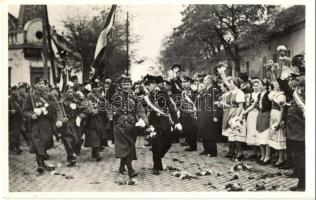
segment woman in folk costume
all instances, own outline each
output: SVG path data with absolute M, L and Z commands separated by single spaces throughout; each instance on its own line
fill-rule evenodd
M 62 135 L 62 139 L 67 155 L 67 161 L 69 166 L 71 166 L 75 165 L 77 159 L 77 155 L 75 153 L 75 149 L 80 143 L 81 136 L 80 129 L 80 125 L 81 119 L 78 117 L 79 115 L 78 107 L 76 102 L 75 101 L 73 88 L 69 87 L 63 97 L 60 101 L 60 105 L 62 110 L 64 119 L 63 120 L 63 126 L 60 130 L 60 131 Z
M 114 126 L 115 152 L 116 158 L 120 158 L 119 175 L 124 174 L 126 165 L 129 177 L 131 178 L 137 176 L 138 173 L 134 171 L 132 165 L 132 161 L 137 159 L 136 154 L 136 149 L 135 144 L 137 136 L 139 130 L 138 127 L 144 128 L 148 123 L 145 111 L 141 103 L 137 101 L 137 96 L 134 96 L 131 90 L 132 84 L 132 80 L 128 77 L 123 77 L 121 80 L 122 91 L 116 92 L 112 97 L 111 112 L 113 112 Z M 121 180 L 118 181 L 121 182 Z
M 59 104 L 55 96 L 47 92 L 48 90 L 41 78 L 37 77 L 34 82 L 34 86 L 35 90 L 33 94 L 31 94 L 27 97 L 25 101 L 22 109 L 24 116 L 32 120 L 31 124 L 30 137 L 30 153 L 35 153 L 38 166 L 37 171 L 41 173 L 45 170 L 49 171 L 54 170 L 55 167 L 47 166 L 44 161 L 47 157 L 47 150 L 53 147 L 52 128 L 55 124 L 58 129 L 63 125 L 62 120 L 63 118 L 61 109 Z
M 222 82 L 220 85 L 221 90 L 223 93 L 221 97 L 220 105 L 221 103 L 223 110 L 222 131 L 222 135 L 226 137 L 228 137 L 228 123 L 229 115 L 230 103 L 231 91 L 229 89 L 226 85 L 226 84 Z
M 244 121 L 242 120 L 243 116 L 242 113 L 243 109 L 243 105 L 245 101 L 245 97 L 244 93 L 240 89 L 240 83 L 237 77 L 233 77 L 227 78 L 225 72 L 226 66 L 225 64 L 217 69 L 220 75 L 220 76 L 231 92 L 230 97 L 230 106 L 228 120 L 229 131 L 228 135 L 228 139 L 230 143 L 230 153 L 225 157 L 231 157 L 235 160 L 244 160 L 244 157 L 241 144 L 246 141 L 246 134 L 243 128 Z
M 270 83 L 267 82 L 263 83 L 262 91 L 258 96 L 258 98 L 257 102 L 259 111 L 257 118 L 256 128 L 258 132 L 258 134 L 257 141 L 260 146 L 261 153 L 261 157 L 258 161 L 259 164 L 265 165 L 270 163 L 271 162 L 271 158 L 265 156 L 267 155 L 265 154 L 270 155 L 270 149 L 268 145 L 270 129 L 270 113 L 272 105 L 271 101 L 268 98 L 269 93 L 268 88 L 269 84 Z
M 262 87 L 262 83 L 259 79 L 255 79 L 252 84 L 252 88 L 254 92 L 250 94 L 250 99 L 249 103 L 251 104 L 249 107 L 244 110 L 243 115 L 246 115 L 247 117 L 247 137 L 246 142 L 249 146 L 253 146 L 253 156 L 255 156 L 256 152 L 256 146 L 259 146 L 259 144 L 257 140 L 258 134 L 259 134 L 256 128 L 257 121 L 257 117 L 259 113 L 257 99 L 258 101 L 258 95 L 260 94 Z
M 286 104 L 286 98 L 284 94 L 285 93 L 280 90 L 280 87 L 277 81 L 273 81 L 273 86 L 274 90 L 269 93 L 268 97 L 271 102 L 272 100 L 272 107 L 270 115 L 270 127 L 269 142 L 268 140 L 269 147 L 267 147 L 267 148 L 271 147 L 278 151 L 278 159 L 274 166 L 278 167 L 284 164 L 284 154 L 283 152 L 286 148 L 286 144 L 285 131 L 284 127 L 281 127 L 280 125 L 283 117 L 284 107 Z M 266 157 L 265 160 L 269 160 L 271 156 L 266 153 Z M 271 151 L 266 151 L 269 152 Z

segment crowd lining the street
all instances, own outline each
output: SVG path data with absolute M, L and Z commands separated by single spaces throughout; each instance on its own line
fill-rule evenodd
M 250 77 L 245 73 L 240 73 L 235 77 L 226 75 L 227 63 L 219 62 L 212 74 L 195 74 L 191 77 L 182 70 L 180 65 L 174 65 L 171 69 L 174 77 L 170 78 L 159 76 L 146 75 L 143 80 L 133 83 L 128 76 L 123 76 L 114 82 L 110 79 L 96 80 L 80 85 L 76 76 L 72 76 L 63 88 L 50 86 L 48 82 L 37 77 L 32 88 L 26 82 L 10 87 L 9 100 L 9 147 L 11 152 L 21 155 L 20 142 L 20 136 L 27 142 L 31 153 L 35 153 L 38 166 L 37 171 L 41 173 L 54 170 L 54 166 L 45 165 L 45 160 L 51 159 L 46 151 L 54 146 L 54 139 L 61 140 L 65 148 L 68 166 L 74 166 L 81 151 L 82 146 L 91 148 L 92 156 L 97 161 L 102 161 L 101 151 L 114 145 L 116 158 L 120 158 L 119 174 L 124 174 L 127 166 L 128 175 L 132 178 L 139 174 L 132 168 L 132 161 L 136 159 L 136 152 L 135 143 L 138 136 L 145 136 L 153 154 L 153 174 L 159 175 L 163 169 L 162 159 L 174 142 L 179 142 L 179 138 L 186 138 L 181 146 L 186 146 L 185 151 L 197 151 L 197 142 L 201 141 L 203 145 L 203 151 L 200 156 L 217 157 L 217 143 L 228 143 L 228 152 L 226 158 L 235 161 L 252 160 L 261 165 L 270 165 L 282 169 L 292 169 L 293 173 L 288 176 L 299 178 L 298 185 L 290 190 L 305 190 L 305 68 L 304 55 L 297 55 L 290 59 L 282 59 L 282 51 L 278 63 L 269 62 L 265 67 L 270 73 L 268 79 L 261 79 L 254 77 Z M 252 153 L 245 156 L 244 149 Z

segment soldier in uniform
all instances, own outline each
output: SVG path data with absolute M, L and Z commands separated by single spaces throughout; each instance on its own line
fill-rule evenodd
M 150 95 L 146 102 L 151 110 L 150 110 L 148 118 L 149 124 L 153 126 L 155 130 L 156 134 L 152 141 L 153 163 L 153 175 L 159 175 L 161 170 L 163 170 L 162 161 L 161 160 L 168 151 L 172 145 L 172 141 L 173 135 L 172 137 L 171 130 L 173 124 L 176 130 L 182 131 L 182 127 L 180 123 L 179 124 L 179 119 L 177 115 L 177 110 L 175 105 L 171 101 L 169 96 L 166 91 L 162 90 L 155 90 L 156 86 L 155 81 L 155 77 L 149 75 L 144 78 L 144 84 Z
M 136 160 L 136 150 L 135 145 L 137 133 L 138 129 L 135 127 L 145 127 L 148 123 L 145 111 L 142 105 L 132 93 L 131 89 L 132 85 L 131 79 L 128 77 L 123 77 L 121 80 L 121 85 L 122 91 L 118 91 L 112 96 L 112 100 L 111 109 L 113 113 L 114 125 L 115 151 L 115 156 L 120 159 L 119 174 L 123 174 L 126 166 L 128 170 L 128 174 L 130 178 L 134 177 L 138 174 L 134 170 L 132 166 L 132 160 Z
M 56 125 L 59 129 L 62 125 L 62 112 L 59 104 L 54 95 L 47 93 L 48 89 L 44 82 L 40 77 L 36 77 L 34 83 L 34 93 L 29 95 L 26 99 L 23 105 L 22 111 L 24 116 L 29 119 L 32 119 L 31 123 L 30 136 L 30 153 L 35 153 L 38 166 L 37 172 L 41 173 L 44 172 L 44 169 L 48 171 L 54 170 L 54 167 L 47 166 L 44 161 L 48 157 L 47 150 L 53 147 L 52 127 Z
M 74 97 L 74 92 L 72 88 L 70 87 L 69 86 L 60 102 L 60 105 L 62 110 L 63 116 L 63 125 L 60 129 L 62 140 L 63 143 L 67 154 L 67 161 L 69 166 L 71 166 L 75 165 L 77 159 L 77 155 L 75 153 L 76 147 L 81 144 L 80 143 L 81 136 L 80 129 L 81 119 L 79 118 L 79 114 L 78 105 L 75 98 Z
M 197 110 L 195 105 L 192 88 L 190 87 L 194 80 L 187 76 L 185 76 L 182 82 L 182 86 L 183 90 L 181 95 L 182 99 L 181 111 L 180 118 L 181 123 L 183 127 L 183 134 L 187 143 L 189 147 L 186 148 L 185 151 L 195 151 L 197 150 L 196 131 L 196 119 L 195 115 Z
M 22 103 L 21 107 L 22 107 L 25 100 L 29 94 L 30 90 L 30 88 L 28 84 L 26 83 L 22 83 L 18 85 L 19 96 L 20 98 Z M 28 120 L 24 117 L 22 117 L 21 132 L 22 135 L 27 144 L 28 144 L 28 133 L 30 130 L 30 120 Z
M 17 154 L 19 154 L 23 151 L 20 148 L 21 124 L 22 126 L 22 109 L 23 103 L 21 98 L 19 98 L 19 94 L 17 86 L 13 86 L 10 91 L 9 104 L 9 149 Z
M 101 93 L 100 92 L 101 88 L 97 82 L 92 82 L 91 84 L 92 92 L 91 92 L 87 95 L 87 99 L 86 103 L 87 103 L 85 112 L 83 113 L 86 115 L 85 124 L 85 142 L 84 146 L 87 147 L 91 147 L 92 149 L 92 157 L 96 159 L 96 161 L 98 161 L 102 160 L 102 156 L 100 155 L 101 143 L 101 139 L 106 133 L 105 124 L 106 120 L 104 115 L 103 110 L 102 110 L 98 108 L 103 108 L 103 106 L 98 104 L 102 101 L 100 101 L 100 97 Z

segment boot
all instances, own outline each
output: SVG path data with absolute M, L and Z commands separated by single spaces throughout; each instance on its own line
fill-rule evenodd
M 125 163 L 127 167 L 128 171 L 128 174 L 130 178 L 132 178 L 138 176 L 138 173 L 134 171 L 134 169 L 132 167 L 131 159 L 130 158 L 126 158 L 126 163 Z
M 77 158 L 75 154 L 74 153 L 67 156 L 68 167 L 69 165 L 70 167 L 75 165 L 77 160 Z
M 94 159 L 95 157 L 97 162 L 102 160 L 102 156 L 100 154 L 99 148 L 92 148 L 92 156 Z
M 37 170 L 39 173 L 43 173 L 45 169 L 47 171 L 51 171 L 55 170 L 55 167 L 52 167 L 45 164 L 43 156 L 37 156 L 37 162 L 38 166 Z
M 155 175 L 160 175 L 159 168 L 159 163 L 158 165 L 159 161 L 156 159 L 154 160 L 153 173 Z
M 126 171 L 125 166 L 125 162 L 124 158 L 121 158 L 120 162 L 119 173 L 120 174 L 124 174 Z
M 163 171 L 163 167 L 161 159 L 158 161 L 158 166 L 157 166 L 159 171 Z

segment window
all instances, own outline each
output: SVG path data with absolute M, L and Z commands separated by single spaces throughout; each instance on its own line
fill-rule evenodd
M 246 64 L 246 71 L 249 76 L 249 67 L 250 69 L 249 61 L 247 61 Z

